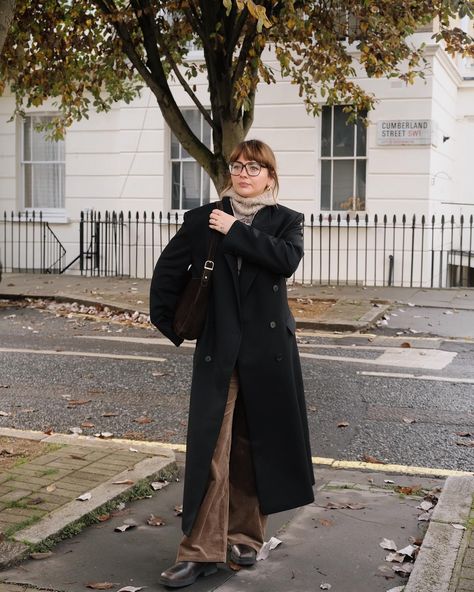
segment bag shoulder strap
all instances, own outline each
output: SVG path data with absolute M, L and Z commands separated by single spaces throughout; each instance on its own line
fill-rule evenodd
M 201 278 L 201 285 L 206 286 L 210 279 L 212 272 L 214 268 L 214 259 L 217 246 L 220 235 L 217 231 L 212 231 L 212 235 L 210 241 L 207 259 L 204 264 L 203 272 Z M 221 200 L 216 203 L 217 209 L 223 210 L 223 205 Z

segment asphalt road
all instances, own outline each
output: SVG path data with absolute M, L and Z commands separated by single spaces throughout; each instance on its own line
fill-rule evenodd
M 363 460 L 367 455 L 381 461 L 409 465 L 472 470 L 474 434 L 474 343 L 426 335 L 427 330 L 411 333 L 409 328 L 381 326 L 374 335 L 354 336 L 299 334 L 313 455 L 348 460 Z M 86 435 L 108 432 L 118 436 L 184 444 L 193 347 L 173 347 L 154 329 L 90 319 L 78 316 L 58 317 L 50 311 L 19 307 L 3 301 L 0 305 L 0 426 L 61 432 L 81 428 Z

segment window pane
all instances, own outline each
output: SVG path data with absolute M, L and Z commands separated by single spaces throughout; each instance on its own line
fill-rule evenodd
M 184 118 L 188 124 L 194 134 L 199 138 L 201 138 L 201 116 L 200 112 L 196 109 L 189 109 L 183 111 Z M 182 148 L 182 158 L 192 158 L 187 151 Z
M 205 121 L 203 117 L 203 136 L 202 141 L 206 146 L 210 148 L 211 144 L 211 129 L 209 125 L 206 120 Z
M 321 160 L 321 210 L 331 210 L 331 160 Z
M 367 150 L 367 129 L 365 125 L 360 121 L 357 125 L 357 156 L 366 156 Z
M 333 210 L 352 210 L 354 186 L 354 167 L 355 161 L 351 160 L 337 160 L 333 162 L 334 170 L 333 206 Z
M 24 205 L 27 209 L 33 207 L 33 190 L 32 192 L 33 184 L 33 172 L 32 168 L 33 168 L 31 164 L 25 164 L 24 167 Z
M 171 205 L 172 209 L 180 209 L 180 188 L 181 184 L 180 177 L 181 163 L 172 163 L 172 188 L 171 195 L 172 193 Z
M 183 172 L 182 203 L 182 207 L 185 209 L 190 209 L 200 205 L 200 199 L 201 169 L 197 162 L 182 162 Z
M 356 208 L 358 210 L 365 210 L 366 192 L 366 160 L 358 160 L 356 166 L 357 175 L 356 178 L 356 195 L 357 199 Z
M 322 111 L 322 124 L 321 147 L 321 156 L 331 156 L 331 141 L 332 119 L 332 108 L 325 106 Z
M 202 171 L 202 181 L 203 185 L 202 192 L 202 204 L 209 203 L 210 201 L 210 178 L 208 174 L 203 170 Z
M 64 164 L 31 164 L 34 182 L 31 187 L 32 198 L 31 199 L 31 207 L 40 208 L 60 208 L 64 207 L 63 199 L 64 193 Z
M 31 118 L 27 117 L 23 124 L 24 133 L 24 137 L 23 142 L 24 142 L 23 151 L 23 157 L 25 161 L 31 161 L 31 141 L 32 125 Z
M 171 158 L 174 159 L 178 159 L 179 157 L 179 151 L 180 145 L 174 133 L 171 133 Z
M 354 156 L 354 124 L 346 124 L 347 118 L 347 114 L 343 112 L 343 106 L 336 106 L 334 109 L 334 127 L 333 150 L 333 156 L 341 157 L 342 156 Z

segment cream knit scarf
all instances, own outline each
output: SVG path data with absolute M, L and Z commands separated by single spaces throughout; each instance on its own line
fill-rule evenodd
M 270 188 L 256 197 L 244 197 L 238 194 L 234 189 L 231 188 L 225 191 L 224 195 L 229 196 L 231 200 L 231 204 L 233 209 L 235 218 L 244 223 L 250 225 L 252 222 L 255 215 L 258 211 L 266 206 L 276 205 L 276 201 Z

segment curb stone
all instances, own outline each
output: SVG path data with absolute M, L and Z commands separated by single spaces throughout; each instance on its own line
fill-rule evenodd
M 33 440 L 48 444 L 59 444 L 118 453 L 129 451 L 131 447 L 147 457 L 134 464 L 133 468 L 119 469 L 116 474 L 106 476 L 102 482 L 88 490 L 91 494 L 91 500 L 84 502 L 73 500 L 68 502 L 42 517 L 38 522 L 15 532 L 10 539 L 0 542 L 0 569 L 4 569 L 24 559 L 34 546 L 60 538 L 65 529 L 75 525 L 79 528 L 79 522 L 109 504 L 125 499 L 133 494 L 140 482 L 149 481 L 157 478 L 166 471 L 174 471 L 176 466 L 174 452 L 157 444 L 152 442 L 125 440 L 102 440 L 88 436 L 69 435 L 63 434 L 46 435 L 40 432 L 26 431 L 8 428 L 0 428 L 0 436 L 14 437 Z M 114 484 L 115 481 L 131 481 L 132 483 Z M 0 592 L 3 590 L 0 584 Z
M 474 493 L 474 476 L 450 476 L 444 486 L 437 505 L 434 511 L 412 573 L 403 592 L 452 592 L 456 589 L 454 579 L 457 564 L 462 563 L 466 540 L 470 535 L 470 529 L 464 530 L 455 528 L 452 524 L 466 525 L 469 519 Z

